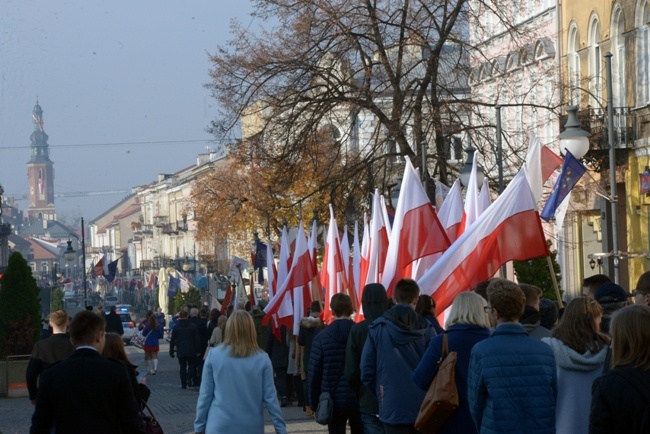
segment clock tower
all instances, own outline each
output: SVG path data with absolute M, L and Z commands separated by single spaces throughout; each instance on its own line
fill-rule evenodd
M 49 154 L 48 135 L 44 132 L 43 121 L 43 111 L 37 101 L 32 113 L 34 125 L 34 130 L 30 137 L 31 143 L 30 147 L 31 157 L 28 163 L 29 200 L 28 215 L 30 219 L 55 220 L 56 216 L 54 201 L 54 172 L 53 163 L 49 158 Z

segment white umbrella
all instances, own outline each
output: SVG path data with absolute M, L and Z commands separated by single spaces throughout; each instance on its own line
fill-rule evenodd
M 166 268 L 161 267 L 159 271 L 158 278 L 159 294 L 158 292 L 159 304 L 160 307 L 166 315 L 168 311 L 168 296 L 167 294 L 169 285 L 169 281 Z

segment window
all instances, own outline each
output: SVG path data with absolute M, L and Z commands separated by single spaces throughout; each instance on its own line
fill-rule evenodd
M 618 4 L 613 11 L 612 26 L 612 49 L 613 53 L 612 64 L 613 99 L 614 107 L 622 107 L 626 106 L 625 64 L 625 49 L 624 26 L 624 21 L 623 10 Z
M 601 35 L 600 25 L 597 15 L 593 14 L 590 20 L 588 36 L 589 44 L 589 90 L 592 94 L 589 98 L 591 107 L 598 107 L 601 105 L 602 97 L 602 72 L 602 61 L 600 45 Z
M 579 86 L 580 88 L 580 61 L 578 53 L 579 47 L 579 37 L 577 25 L 573 22 L 569 30 L 567 58 L 568 70 L 568 80 L 570 88 L 569 91 L 569 99 L 572 105 L 579 105 L 580 101 Z
M 650 69 L 648 65 L 650 61 L 650 31 L 649 24 L 650 18 L 648 4 L 648 0 L 640 0 L 639 3 L 636 16 L 637 21 L 636 25 L 637 29 L 637 54 L 636 58 L 637 80 L 637 106 L 644 105 L 650 102 Z

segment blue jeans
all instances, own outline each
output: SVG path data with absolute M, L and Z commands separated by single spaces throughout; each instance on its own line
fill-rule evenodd
M 364 430 L 364 434 L 384 434 L 384 428 L 383 424 L 376 415 L 364 413 L 361 413 L 361 419 L 363 426 Z

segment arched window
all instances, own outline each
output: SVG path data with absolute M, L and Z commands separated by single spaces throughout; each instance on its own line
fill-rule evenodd
M 612 44 L 611 44 L 613 55 L 612 62 L 613 102 L 615 107 L 626 107 L 625 62 L 625 48 L 624 25 L 624 19 L 623 10 L 620 5 L 616 5 L 613 12 L 611 29 L 612 37 Z
M 638 0 L 636 12 L 637 46 L 636 64 L 637 74 L 637 106 L 644 105 L 650 102 L 650 69 L 648 66 L 650 62 L 650 17 L 648 4 L 648 0 Z
M 589 89 L 592 95 L 590 97 L 590 105 L 594 108 L 598 108 L 602 103 L 602 61 L 600 45 L 601 37 L 601 29 L 597 14 L 593 14 L 590 19 L 588 36 L 589 46 Z
M 578 53 L 579 47 L 579 37 L 577 25 L 573 22 L 569 29 L 567 51 L 568 76 L 569 90 L 569 99 L 572 105 L 579 105 L 580 97 L 579 91 L 580 83 L 580 61 Z

